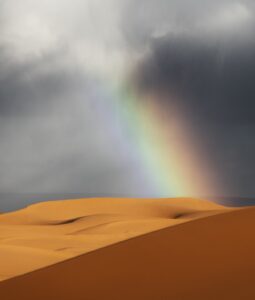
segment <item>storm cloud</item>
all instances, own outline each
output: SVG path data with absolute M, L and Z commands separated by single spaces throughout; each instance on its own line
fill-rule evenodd
M 210 159 L 216 166 L 220 179 L 225 187 L 225 195 L 253 196 L 255 191 L 253 183 L 255 179 L 255 160 L 253 156 L 255 149 L 254 133 L 255 125 L 254 106 L 255 88 L 253 82 L 255 71 L 254 49 L 255 7 L 253 1 L 204 1 L 200 0 L 184 1 L 156 1 L 110 0 L 103 2 L 98 0 L 74 1 L 49 0 L 45 1 L 26 0 L 19 2 L 12 0 L 1 0 L 0 6 L 0 193 L 71 193 L 155 196 L 144 176 L 138 161 L 125 147 L 125 139 L 118 115 L 118 103 L 116 102 L 116 114 L 112 114 L 112 122 L 116 124 L 113 130 L 107 131 L 101 111 L 109 109 L 106 97 L 98 88 L 97 82 L 109 80 L 113 83 L 128 79 L 140 93 L 146 93 L 152 90 L 165 95 L 176 93 L 182 106 L 191 116 Z M 159 101 L 168 101 L 168 97 L 159 97 Z M 3 205 L 4 210 L 8 203 Z
M 152 24 L 144 37 L 148 42 L 146 53 L 138 64 L 135 79 L 138 90 L 143 93 L 157 92 L 163 96 L 161 101 L 170 106 L 174 100 L 190 115 L 208 155 L 208 159 L 212 161 L 217 170 L 226 195 L 239 196 L 253 196 L 255 174 L 254 170 L 255 162 L 252 157 L 255 150 L 255 142 L 253 137 L 255 128 L 255 89 L 253 79 L 255 75 L 254 42 L 254 8 L 251 2 L 214 2 L 210 4 L 205 1 L 189 12 L 185 6 L 179 8 L 184 14 L 175 24 L 175 30 L 172 30 L 171 21 L 164 20 L 164 12 L 158 12 L 159 17 L 154 20 L 156 24 L 164 23 L 164 31 L 156 34 Z M 222 14 L 226 14 L 221 23 L 216 21 Z M 177 4 L 167 2 L 164 4 L 172 7 Z M 162 8 L 151 7 L 151 12 L 156 11 Z M 215 24 L 210 22 L 215 17 Z M 174 93 L 178 97 L 171 97 Z M 228 6 L 230 11 L 225 11 Z M 198 0 L 193 3 L 198 4 Z M 163 10 L 167 9 L 163 5 Z M 174 15 L 178 16 L 174 10 Z

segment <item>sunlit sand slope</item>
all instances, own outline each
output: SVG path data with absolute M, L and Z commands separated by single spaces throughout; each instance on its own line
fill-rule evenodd
M 88 199 L 46 202 L 36 204 L 15 212 L 0 215 L 0 281 L 35 270 L 102 247 L 146 233 L 150 232 L 205 216 L 225 212 L 226 208 L 206 201 L 193 199 L 106 199 Z
M 254 277 L 255 271 L 255 240 L 253 232 L 255 227 L 255 208 L 237 210 L 200 219 L 170 227 L 109 246 L 25 275 L 7 280 L 0 283 L 0 299 L 35 299 L 39 300 L 52 299 L 119 299 L 154 299 L 196 300 L 225 299 L 255 299 Z

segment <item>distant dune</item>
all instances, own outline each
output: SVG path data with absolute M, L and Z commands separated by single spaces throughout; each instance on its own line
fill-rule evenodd
M 24 299 L 155 299 L 255 299 L 254 277 L 255 267 L 255 241 L 253 234 L 255 223 L 255 208 L 229 209 L 207 201 L 192 199 L 104 199 L 86 199 L 40 203 L 16 212 L 0 215 L 0 278 L 0 299 Z

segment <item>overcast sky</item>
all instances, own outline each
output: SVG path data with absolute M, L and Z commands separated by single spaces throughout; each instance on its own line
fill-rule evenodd
M 143 93 L 153 90 L 160 94 L 177 93 L 183 107 L 191 116 L 210 161 L 215 167 L 217 177 L 224 189 L 218 193 L 234 196 L 253 196 L 255 192 L 255 106 L 254 102 L 255 92 L 255 6 L 252 0 L 234 1 L 220 0 L 156 0 L 71 0 L 0 0 L 0 193 L 73 193 L 156 196 L 137 158 L 131 153 L 127 153 L 125 141 L 118 114 L 107 102 L 106 91 L 100 91 L 99 82 L 105 82 L 106 87 L 127 80 Z M 102 116 L 102 110 L 111 113 L 111 121 L 116 125 L 107 130 L 106 122 L 110 121 Z M 134 77 L 130 79 L 130 71 Z

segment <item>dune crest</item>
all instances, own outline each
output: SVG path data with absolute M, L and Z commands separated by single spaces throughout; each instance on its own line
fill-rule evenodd
M 6 279 L 29 272 L 103 247 L 124 240 L 167 227 L 179 224 L 195 219 L 228 211 L 229 209 L 214 203 L 203 200 L 181 198 L 171 199 L 135 199 L 94 198 L 88 199 L 53 201 L 35 204 L 21 210 L 0 215 L 0 280 Z

